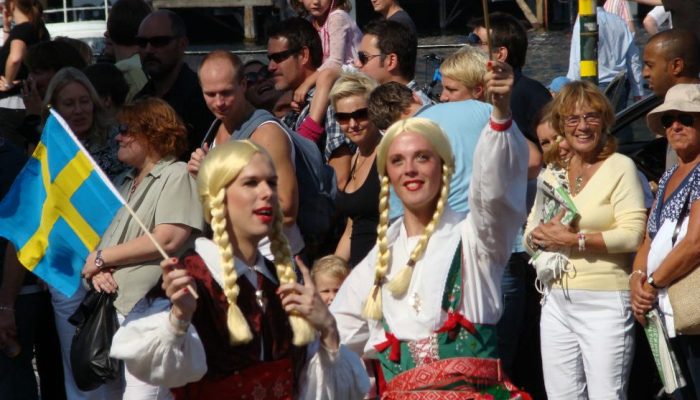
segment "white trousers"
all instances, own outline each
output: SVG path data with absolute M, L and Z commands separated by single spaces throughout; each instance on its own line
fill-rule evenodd
M 64 373 L 64 382 L 67 400 L 96 400 L 117 399 L 121 399 L 121 383 L 119 380 L 107 383 L 94 390 L 88 392 L 79 390 L 74 381 L 70 360 L 70 355 L 72 340 L 75 333 L 75 327 L 67 319 L 73 314 L 86 295 L 86 291 L 81 285 L 72 297 L 66 297 L 58 291 L 49 286 L 54 311 L 55 321 L 61 347 L 62 361 Z
M 171 400 L 173 397 L 169 389 L 164 387 L 153 385 L 142 381 L 130 374 L 127 368 L 123 368 L 125 385 L 123 396 L 123 400 Z M 147 300 L 143 299 L 129 312 L 129 318 L 133 320 L 139 318 L 140 316 L 148 314 L 148 309 L 150 306 Z M 165 304 L 166 308 L 169 308 L 170 304 L 167 300 L 160 300 L 153 306 L 161 306 Z M 126 317 L 117 312 L 117 319 L 122 326 Z
M 630 306 L 630 295 L 628 291 L 601 291 L 553 289 L 546 298 L 541 313 L 541 349 L 545 386 L 549 400 L 626 399 L 626 394 L 634 349 L 634 322 Z

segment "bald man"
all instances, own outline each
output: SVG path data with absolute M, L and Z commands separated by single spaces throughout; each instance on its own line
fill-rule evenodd
M 644 48 L 643 59 L 644 63 L 643 75 L 655 95 L 663 98 L 670 87 L 680 83 L 700 83 L 699 75 L 700 71 L 700 44 L 692 32 L 675 28 L 658 33 L 651 37 Z

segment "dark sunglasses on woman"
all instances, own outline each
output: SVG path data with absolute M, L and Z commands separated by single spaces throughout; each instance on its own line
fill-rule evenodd
M 694 117 L 690 114 L 684 113 L 675 115 L 671 114 L 666 114 L 662 116 L 660 120 L 663 127 L 666 129 L 670 128 L 673 124 L 673 123 L 677 121 L 684 126 L 688 127 L 692 127 L 694 123 Z
M 348 113 L 336 112 L 335 116 L 338 123 L 345 124 L 349 122 L 352 118 L 356 121 L 365 121 L 368 117 L 368 108 L 362 108 Z

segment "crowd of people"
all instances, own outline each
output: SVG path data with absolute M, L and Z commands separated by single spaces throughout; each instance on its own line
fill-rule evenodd
M 145 0 L 116 0 L 108 16 L 104 60 L 97 63 L 81 41 L 48 37 L 38 0 L 8 0 L 4 6 L 5 42 L 0 52 L 0 196 L 4 196 L 39 142 L 50 108 L 62 117 L 144 226 L 123 207 L 83 263 L 81 288 L 70 298 L 22 268 L 12 242 L 0 241 L 0 399 L 349 399 L 466 398 L 634 399 L 657 394 L 635 392 L 636 381 L 659 381 L 654 364 L 644 370 L 634 352 L 649 346 L 644 335 L 635 334 L 653 312 L 660 314 L 686 383 L 674 396 L 681 399 L 700 399 L 700 335 L 680 325 L 672 287 L 696 274 L 700 255 L 700 166 L 700 42 L 692 32 L 677 27 L 654 34 L 639 53 L 626 2 L 600 2 L 599 85 L 580 80 L 578 42 L 573 39 L 569 75 L 548 88 L 523 73 L 528 47 L 527 31 L 516 18 L 499 12 L 471 22 L 465 45 L 442 62 L 439 102 L 420 90 L 415 79 L 417 45 L 416 26 L 396 0 L 370 0 L 380 17 L 360 29 L 349 14 L 349 0 L 290 0 L 297 15 L 280 21 L 268 31 L 267 63 L 216 49 L 205 55 L 195 72 L 184 60 L 188 42 L 184 20 L 171 10 L 152 10 Z M 71 365 L 71 348 L 76 329 L 68 320 L 89 291 L 112 293 L 119 327 L 111 342 L 111 356 L 124 363 L 118 377 L 89 392 L 78 389 Z M 617 110 L 643 97 L 643 80 L 662 102 L 646 116 L 650 131 L 667 139 L 666 172 L 660 177 L 644 176 L 631 158 L 620 153 L 611 131 Z M 622 91 L 611 97 L 606 89 L 622 76 Z

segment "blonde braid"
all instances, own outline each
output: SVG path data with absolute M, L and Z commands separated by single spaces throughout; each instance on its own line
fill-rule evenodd
M 282 231 L 283 227 L 282 222 L 283 216 L 280 208 L 278 204 L 274 211 L 275 217 L 269 236 L 271 252 L 274 258 L 274 262 L 280 284 L 293 283 L 297 281 L 296 276 L 292 262 L 290 248 L 287 240 Z M 302 346 L 309 343 L 315 339 L 315 330 L 306 319 L 294 313 L 289 315 L 290 324 L 293 332 L 293 344 L 296 346 Z
M 213 241 L 217 244 L 221 258 L 221 264 L 224 277 L 224 292 L 229 303 L 228 307 L 227 324 L 232 344 L 241 344 L 249 342 L 253 337 L 249 327 L 241 311 L 237 305 L 237 299 L 239 292 L 239 288 L 237 284 L 237 275 L 234 263 L 232 247 L 226 227 L 225 208 L 224 200 L 226 191 L 223 187 L 217 194 L 210 199 L 211 218 L 211 225 L 213 232 Z
M 387 287 L 394 297 L 400 297 L 406 294 L 411 281 L 412 275 L 415 265 L 422 257 L 427 246 L 428 241 L 441 218 L 448 199 L 450 178 L 452 173 L 451 168 L 447 165 L 443 163 L 442 186 L 439 198 L 432 218 L 425 228 L 423 233 L 418 242 L 412 251 L 406 266 L 388 283 Z
M 388 176 L 384 175 L 381 178 L 381 186 L 379 198 L 379 221 L 377 229 L 377 242 L 378 252 L 377 261 L 375 267 L 375 279 L 374 284 L 367 299 L 363 312 L 364 318 L 379 320 L 382 318 L 382 300 L 381 287 L 389 267 L 390 255 L 388 241 L 386 236 L 389 224 L 389 188 L 390 184 Z

